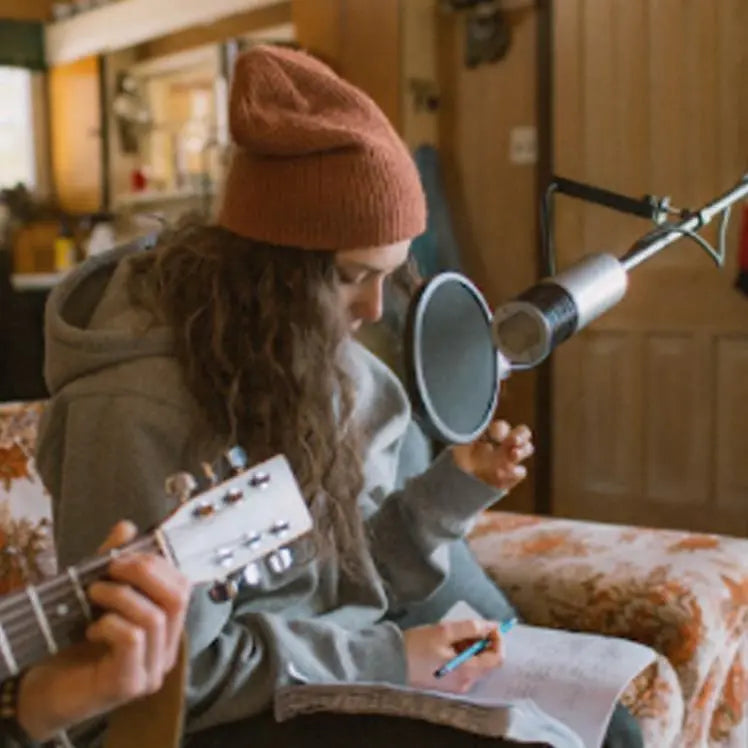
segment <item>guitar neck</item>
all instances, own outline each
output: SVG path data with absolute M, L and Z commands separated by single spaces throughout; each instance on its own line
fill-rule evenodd
M 16 673 L 78 640 L 82 635 L 85 626 L 93 617 L 86 590 L 91 584 L 105 576 L 110 562 L 115 556 L 135 552 L 163 554 L 154 533 L 140 538 L 129 545 L 70 567 L 63 573 L 38 585 L 29 585 L 23 590 L 4 597 L 0 602 L 0 681 Z
M 174 489 L 179 505 L 156 530 L 123 547 L 73 566 L 52 579 L 0 599 L 0 681 L 79 640 L 93 615 L 86 591 L 92 583 L 105 576 L 113 556 L 135 552 L 156 553 L 167 557 L 193 585 L 214 582 L 210 595 L 217 602 L 237 595 L 240 584 L 254 586 L 266 582 L 275 584 L 292 566 L 308 562 L 314 556 L 314 543 L 300 540 L 312 531 L 313 521 L 287 460 L 280 454 L 249 470 L 237 466 L 235 456 L 231 456 L 232 476 L 218 484 L 213 483 L 204 491 L 194 494 L 196 483 L 189 474 L 176 474 L 166 482 Z

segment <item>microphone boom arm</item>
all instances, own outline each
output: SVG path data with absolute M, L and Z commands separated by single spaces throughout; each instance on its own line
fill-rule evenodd
M 546 258 L 550 271 L 549 276 L 514 299 L 498 307 L 494 314 L 492 329 L 494 344 L 503 360 L 503 365 L 513 369 L 527 369 L 539 365 L 555 347 L 617 304 L 625 295 L 628 285 L 628 272 L 684 236 L 696 240 L 721 267 L 723 263 L 727 220 L 731 206 L 742 199 L 748 198 L 748 173 L 736 186 L 698 211 L 674 211 L 669 205 L 669 200 L 648 197 L 641 201 L 560 178 L 551 183 L 543 212 Z M 549 195 L 555 190 L 622 211 L 653 218 L 659 225 L 639 240 L 620 258 L 607 253 L 589 255 L 558 275 L 553 273 L 554 260 L 551 241 Z M 716 252 L 698 232 L 719 214 L 723 216 L 720 231 L 720 252 Z M 682 220 L 671 224 L 663 221 L 667 212 L 678 213 Z
M 720 212 L 724 217 L 728 216 L 732 205 L 740 200 L 748 197 L 748 173 L 736 186 L 697 212 L 687 212 L 683 220 L 679 223 L 668 226 L 663 229 L 659 228 L 636 243 L 620 260 L 625 269 L 629 271 L 654 255 L 670 244 L 686 235 L 691 235 L 710 223 Z

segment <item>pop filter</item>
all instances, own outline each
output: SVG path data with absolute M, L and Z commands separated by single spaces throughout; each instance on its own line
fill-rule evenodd
M 411 301 L 407 316 L 404 357 L 406 381 L 415 415 L 422 427 L 432 437 L 444 443 L 468 443 L 479 437 L 490 423 L 498 401 L 501 373 L 500 360 L 492 341 L 492 314 L 483 296 L 471 281 L 456 272 L 444 272 L 434 277 L 421 288 Z

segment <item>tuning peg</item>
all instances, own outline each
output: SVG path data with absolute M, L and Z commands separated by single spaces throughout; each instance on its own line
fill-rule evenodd
M 245 471 L 248 464 L 248 459 L 245 450 L 237 444 L 226 452 L 223 457 L 228 466 L 231 473 L 237 475 Z
M 256 547 L 260 543 L 262 539 L 262 534 L 258 531 L 254 530 L 250 530 L 245 532 L 242 539 L 242 544 L 247 547 L 252 548 Z
M 228 490 L 227 491 L 223 498 L 223 502 L 228 505 L 238 504 L 244 497 L 244 493 L 239 487 L 235 487 Z
M 263 489 L 269 484 L 271 479 L 269 473 L 262 471 L 257 471 L 252 474 L 249 481 L 249 485 L 254 488 Z
M 211 588 L 209 592 L 209 597 L 213 602 L 218 603 L 227 602 L 234 599 L 238 593 L 238 584 L 232 579 L 230 578 L 223 581 L 216 581 Z
M 293 564 L 293 555 L 289 547 L 284 547 L 270 554 L 267 558 L 267 564 L 272 573 L 276 575 L 284 574 Z
M 251 563 L 246 566 L 242 572 L 242 581 L 248 586 L 254 587 L 259 585 L 261 580 L 261 573 L 257 564 Z
M 180 472 L 168 477 L 165 482 L 165 493 L 176 503 L 184 503 L 190 499 L 197 488 L 197 482 L 191 474 L 186 472 Z
M 206 462 L 201 462 L 201 470 L 207 481 L 210 486 L 215 486 L 218 482 L 218 478 L 213 467 L 210 463 Z
M 278 520 L 273 523 L 269 529 L 269 532 L 276 537 L 281 538 L 288 534 L 291 525 L 288 520 Z
M 202 501 L 193 509 L 193 516 L 199 519 L 205 519 L 216 514 L 216 506 L 210 502 Z

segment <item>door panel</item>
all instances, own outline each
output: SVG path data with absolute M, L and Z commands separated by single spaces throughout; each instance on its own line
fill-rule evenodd
M 734 288 L 740 210 L 730 229 L 727 267 L 719 271 L 695 243 L 682 240 L 631 273 L 631 288 L 624 302 L 554 354 L 554 506 L 557 514 L 748 535 L 748 454 L 744 448 L 748 417 L 748 299 Z M 671 195 L 675 206 L 696 208 L 734 185 L 748 166 L 748 60 L 744 43 L 748 6 L 743 0 L 657 0 L 566 0 L 554 4 L 554 142 L 556 174 L 632 195 Z M 557 196 L 555 229 L 561 269 L 590 252 L 610 251 L 619 255 L 651 226 L 645 221 Z M 714 242 L 716 226 L 705 233 Z
M 748 400 L 748 340 L 744 337 L 723 336 L 716 340 L 717 397 L 716 418 L 716 493 L 718 505 L 726 510 L 746 513 L 748 505 L 748 441 L 746 437 L 746 404 Z

